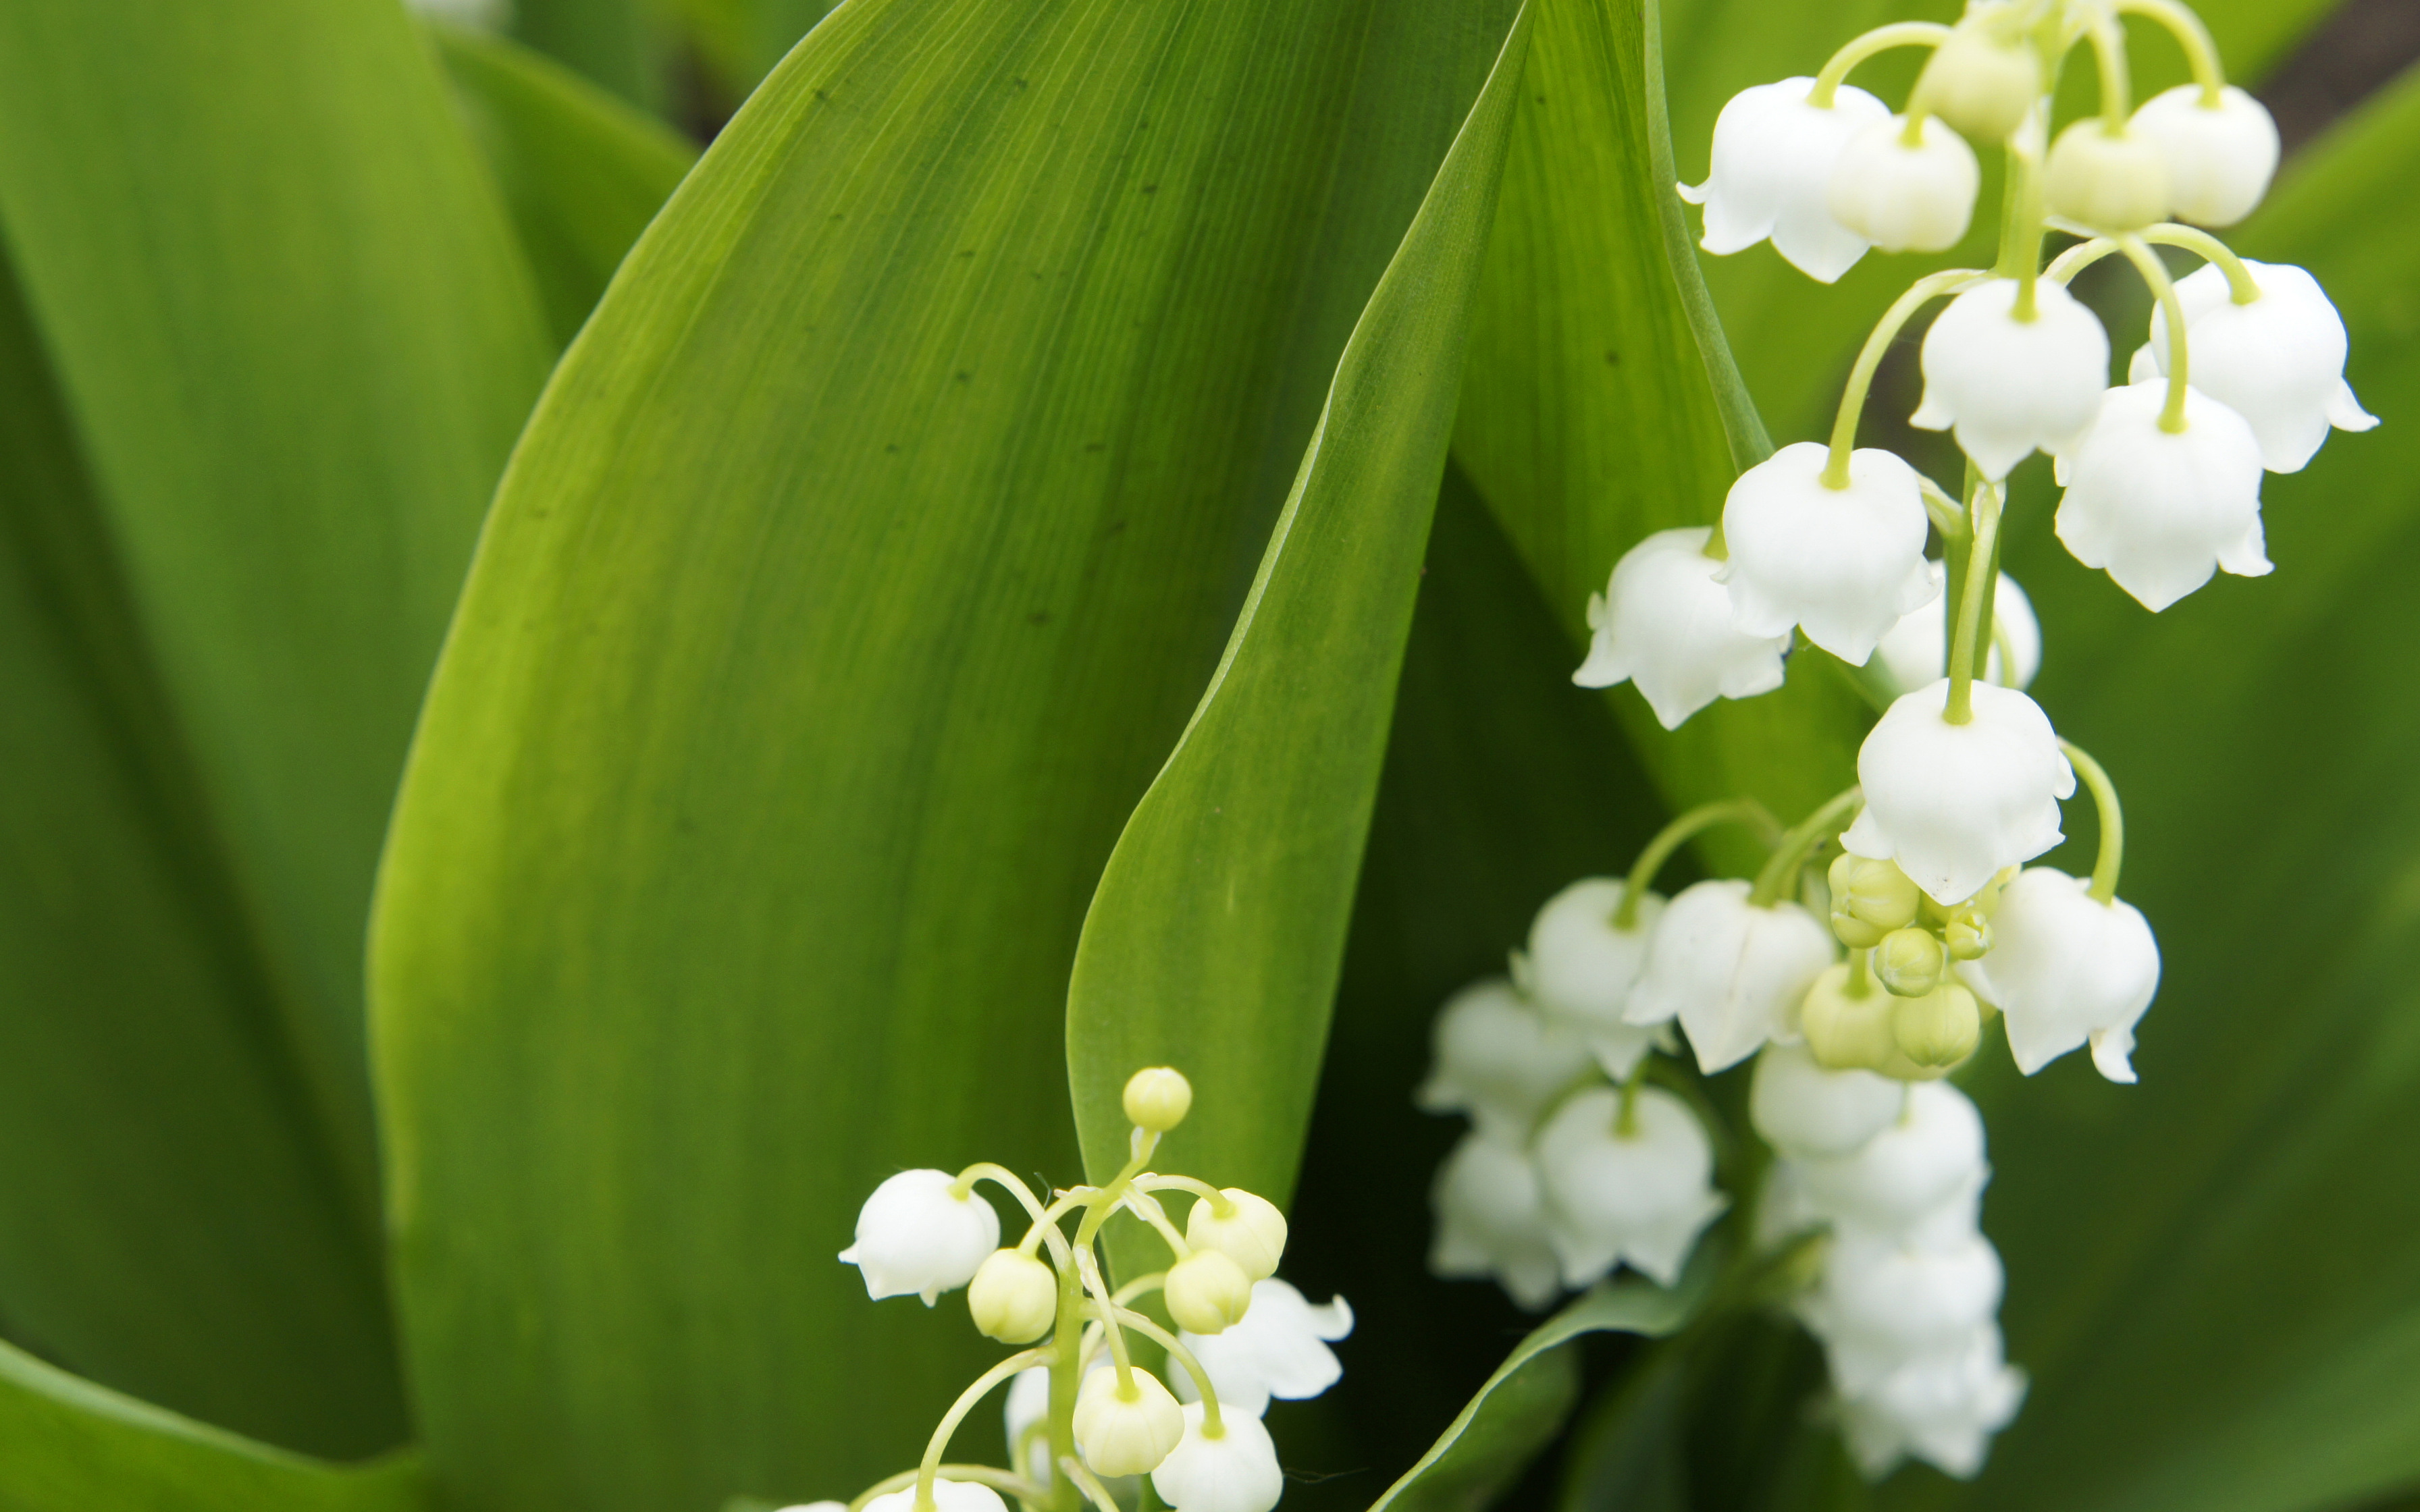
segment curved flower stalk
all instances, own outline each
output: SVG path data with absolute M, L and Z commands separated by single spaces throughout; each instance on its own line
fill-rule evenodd
M 1116 1506 L 1111 1488 L 1148 1475 L 1160 1501 L 1180 1512 L 1269 1512 L 1284 1488 L 1273 1443 L 1259 1419 L 1271 1396 L 1315 1396 L 1342 1375 L 1329 1344 L 1350 1333 L 1353 1314 L 1341 1298 L 1316 1308 L 1273 1274 L 1284 1247 L 1287 1224 L 1276 1206 L 1253 1194 L 1150 1168 L 1159 1140 L 1189 1114 L 1193 1090 L 1183 1074 L 1164 1066 L 1137 1072 L 1123 1093 L 1133 1157 L 1109 1182 L 1051 1193 L 1047 1203 L 1004 1166 L 982 1162 L 954 1175 L 938 1170 L 905 1171 L 882 1182 L 860 1212 L 855 1244 L 839 1257 L 861 1268 L 871 1297 L 919 1294 L 929 1307 L 942 1292 L 966 1287 L 971 1320 L 987 1336 L 1023 1348 L 977 1378 L 942 1416 L 920 1466 L 871 1487 L 847 1506 L 887 1512 L 1006 1512 L 1003 1493 L 1032 1512 Z M 1103 1225 L 1122 1211 L 1156 1229 L 1172 1253 L 1170 1268 L 1110 1289 L 1096 1250 Z M 941 1455 L 968 1412 L 1003 1383 L 1009 1468 L 941 1464 Z M 1007 1191 L 1031 1223 L 1016 1246 L 1001 1248 L 998 1214 L 973 1189 L 982 1180 Z M 1179 1391 L 1130 1358 L 1129 1334 L 1164 1349 Z M 1181 1332 L 1172 1334 L 1134 1309 L 1134 1303 L 1156 1290 Z M 1188 1194 L 1193 1203 L 1182 1232 L 1162 1210 L 1161 1193 Z

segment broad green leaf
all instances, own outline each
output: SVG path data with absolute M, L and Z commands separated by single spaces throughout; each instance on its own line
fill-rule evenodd
M 1497 1490 L 1559 1431 L 1578 1395 L 1578 1362 L 1564 1346 L 1588 1333 L 1619 1332 L 1660 1338 L 1688 1323 L 1710 1287 L 1719 1260 L 1714 1246 L 1703 1246 L 1677 1285 L 1666 1289 L 1636 1278 L 1600 1284 L 1524 1338 L 1424 1457 L 1371 1504 L 1371 1512 L 1456 1512 L 1486 1506 Z
M 431 1512 L 435 1504 L 418 1458 L 401 1454 L 356 1468 L 306 1458 L 189 1419 L 94 1384 L 0 1343 L 0 1507 L 9 1512 Z
M 1088 1171 L 1102 1180 L 1126 1160 L 1128 1129 L 1119 1092 L 1136 1068 L 1174 1064 L 1194 1081 L 1194 1112 L 1178 1136 L 1187 1170 L 1284 1202 L 1291 1196 L 1318 1075 L 1404 651 L 1461 377 L 1461 357 L 1528 36 L 1526 15 L 1515 19 L 1484 87 L 1347 343 L 1313 438 L 1217 671 L 1182 738 L 1123 830 L 1086 918 L 1071 981 L 1067 1026 L 1069 1073 Z
M 458 27 L 436 26 L 430 29 L 466 116 L 505 201 L 557 344 L 566 346 L 580 329 L 626 254 L 695 161 L 695 149 L 659 124 L 540 54 L 492 35 Z
M 636 249 L 543 399 L 497 503 L 415 747 L 374 920 L 374 993 L 401 1304 L 425 1439 L 440 1477 L 469 1507 L 715 1508 L 728 1495 L 842 1495 L 912 1460 L 932 1421 L 987 1357 L 960 1313 L 871 1302 L 836 1255 L 868 1190 L 895 1168 L 992 1159 L 1064 1181 L 1077 1175 L 1064 1079 L 1066 981 L 1084 909 L 1119 831 L 1208 683 L 1351 332 L 1504 40 L 1465 4 L 1267 0 L 1183 10 L 1107 0 L 855 0 L 820 26 L 734 119 Z
M 524 45 L 558 59 L 564 66 L 634 105 L 653 109 L 663 95 L 663 82 L 659 74 L 649 8 L 644 0 L 510 0 L 512 32 Z
M 1576 665 L 1588 630 L 1582 617 L 1619 555 L 1653 530 L 1713 522 L 1736 470 L 1719 397 L 1733 399 L 1745 463 L 1759 456 L 1749 418 L 1735 397 L 1711 375 L 1727 374 L 1720 329 L 1695 331 L 1667 252 L 1664 205 L 1670 188 L 1658 174 L 1651 131 L 1661 107 L 1641 8 L 1634 0 L 1543 0 L 1477 318 L 1454 452 L 1529 565 L 1572 638 Z M 1751 794 L 1792 818 L 1848 782 L 1854 745 L 1871 716 L 1837 666 L 1819 655 L 1793 656 L 1789 687 L 1759 700 L 1716 703 L 1668 735 L 1633 688 L 1610 695 L 1666 796 L 1678 808 L 1714 796 Z M 1736 862 L 1745 856 L 1737 841 L 1718 835 L 1712 853 Z
M 376 1180 L 363 1058 L 361 939 L 372 870 L 411 724 L 489 493 L 547 360 L 527 281 L 425 51 L 398 7 L 275 0 L 242 6 L 32 0 L 0 9 L 0 211 L 15 275 L 83 463 L 91 513 L 70 538 L 73 573 L 99 584 L 76 629 L 156 693 L 157 713 L 117 701 L 130 744 L 60 805 L 127 804 L 109 785 L 156 781 L 160 811 L 126 810 L 87 842 L 117 850 L 65 864 L 46 847 L 24 875 L 91 866 L 33 911 L 58 920 L 39 971 L 48 1001 L 9 1006 L 46 1016 L 16 1073 L 52 1083 L 42 1103 L 101 1073 L 132 1015 L 191 1017 L 132 1053 L 128 1080 L 12 1152 L 94 1208 L 54 1235 L 20 1231 L 24 1326 L 100 1379 L 264 1438 L 326 1453 L 367 1453 L 403 1434 L 375 1281 Z M 243 1170 L 257 1180 L 191 1249 L 156 1220 L 216 1201 Z M 186 1145 L 212 1100 L 226 1101 L 225 1149 L 197 1149 L 136 1171 L 136 1151 Z M 138 1227 L 148 1247 L 88 1264 L 99 1234 Z M 173 1055 L 194 1050 L 192 1087 L 155 1090 Z M 68 993 L 136 995 L 80 1021 Z M 314 1185 L 335 1213 L 300 1213 L 300 1192 Z M 303 1134 L 293 1149 L 267 1154 L 271 1128 Z M 87 1125 L 113 1129 L 83 1165 Z M 64 724 L 51 764 L 72 758 Z M 128 959 L 158 935 L 157 961 Z
M 2023 1413 L 1972 1489 L 1909 1476 L 1891 1505 L 2257 1512 L 2354 1504 L 2420 1476 L 2420 1058 L 2416 874 L 2420 796 L 2409 771 L 2420 717 L 2409 647 L 2420 641 L 2420 608 L 2405 583 L 2420 537 L 2420 323 L 2409 268 L 2420 211 L 2405 189 L 2420 167 L 2420 84 L 2407 82 L 2316 147 L 2235 240 L 2250 255 L 2310 267 L 2338 301 L 2352 334 L 2351 381 L 2385 424 L 2370 435 L 2336 435 L 2304 473 L 2267 478 L 2263 496 L 2274 577 L 2217 582 L 2154 619 L 2065 558 L 2049 535 L 2047 497 L 2022 502 L 2012 557 L 2043 615 L 2048 650 L 2039 695 L 2062 730 L 2104 761 L 2128 801 L 2124 893 L 2160 934 L 2164 980 L 2140 1032 L 2139 1087 L 2107 1087 L 2072 1057 L 2026 1083 L 1998 1063 L 1983 1088 L 1995 1176 L 1984 1217 L 2009 1265 L 2009 1351 L 2035 1381 Z

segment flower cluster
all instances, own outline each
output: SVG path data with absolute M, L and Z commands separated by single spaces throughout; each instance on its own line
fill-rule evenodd
M 1859 667 L 1889 696 L 1857 756 L 1858 783 L 1784 833 L 1754 805 L 1722 802 L 1681 816 L 1622 878 L 1578 882 L 1545 905 L 1512 976 L 1467 988 L 1442 1015 L 1423 1107 L 1468 1114 L 1474 1128 L 1437 1175 L 1435 1271 L 1494 1279 L 1530 1307 L 1623 1263 L 1666 1283 L 1730 1200 L 1713 1185 L 1711 1116 L 1684 1070 L 1652 1054 L 1683 1041 L 1701 1076 L 1755 1059 L 1750 1121 L 1775 1155 L 1745 1226 L 1765 1249 L 1812 1229 L 1823 1237 L 1795 1311 L 1825 1346 L 1838 1417 L 1860 1466 L 1877 1477 L 1910 1455 L 1967 1476 L 2024 1396 L 1995 1325 L 2001 1264 L 1977 1223 L 1987 1172 L 1980 1115 L 1943 1078 L 1968 1061 L 1995 1020 L 2022 1073 L 2079 1049 L 2110 1082 L 2132 1083 L 2135 1031 L 2156 991 L 2161 958 L 2144 916 L 2117 897 L 2124 832 L 2114 784 L 2024 691 L 2042 657 L 2040 626 L 1997 559 L 2009 472 L 2038 450 L 2055 460 L 2057 538 L 2155 613 L 2225 572 L 2266 575 L 2261 475 L 2303 468 L 2331 430 L 2374 426 L 2344 380 L 2345 328 L 2308 271 L 2241 259 L 2211 233 L 2253 209 L 2276 166 L 2277 132 L 2259 103 L 2226 84 L 2205 28 L 2179 0 L 1971 0 L 1961 23 L 1888 24 L 1849 42 L 1816 74 L 1745 89 L 1720 114 L 1707 183 L 1680 192 L 1704 208 L 1704 249 L 1730 255 L 1761 241 L 1824 283 L 1873 250 L 1944 252 L 1966 236 L 1979 182 L 1976 147 L 2003 150 L 2009 173 L 1995 267 L 1922 276 L 1885 313 L 1854 364 L 1828 442 L 1787 444 L 1737 478 L 1714 526 L 1652 533 L 1623 555 L 1588 612 L 1592 638 L 1577 684 L 1632 683 L 1668 729 L 1714 702 L 1776 688 L 1799 642 Z M 1889 452 L 1854 445 L 1862 408 L 1886 347 L 1924 304 L 1947 297 L 1920 347 L 1925 393 L 1910 423 L 1952 433 L 1966 465 L 1953 492 Z M 2066 286 L 2078 269 L 2113 253 L 2133 265 L 2156 301 L 2146 341 L 2114 386 L 2107 332 Z M 1753 824 L 1771 846 L 1756 877 L 1702 880 L 1666 901 L 1649 887 L 1674 848 L 1715 822 Z M 2119 12 L 2147 15 L 2181 42 L 2195 82 L 2133 105 Z M 2030 863 L 2056 845 L 2080 780 L 2099 810 L 2100 854 L 2088 878 Z M 1845 82 L 1864 58 L 1906 45 L 1931 54 L 1900 111 Z M 2054 131 L 2053 85 L 2079 48 L 2098 65 L 2099 110 Z M 2184 251 L 2205 265 L 2174 280 L 2156 247 Z M 2044 265 L 2049 236 L 2072 241 Z
M 1069 1512 L 1088 1502 L 1101 1512 L 1117 1512 L 1111 1487 L 1147 1474 L 1160 1501 L 1179 1512 L 1269 1512 L 1284 1485 L 1273 1443 L 1261 1420 L 1270 1399 L 1315 1396 L 1342 1376 L 1329 1344 L 1350 1332 L 1353 1315 L 1341 1298 L 1316 1307 L 1275 1275 L 1288 1229 L 1279 1208 L 1255 1194 L 1148 1168 L 1159 1140 L 1189 1113 L 1193 1089 L 1172 1068 L 1137 1072 L 1123 1092 L 1133 1158 L 1108 1182 L 1054 1192 L 1047 1205 L 1013 1172 L 984 1162 L 954 1175 L 928 1168 L 901 1172 L 881 1182 L 861 1210 L 854 1242 L 839 1258 L 859 1268 L 871 1298 L 916 1294 L 930 1307 L 943 1292 L 965 1288 L 973 1322 L 988 1337 L 1025 1348 L 980 1376 L 940 1419 L 920 1467 L 877 1484 L 848 1504 L 873 1512 L 1005 1512 L 1003 1490 L 1033 1512 Z M 1105 1222 L 1124 1211 L 1157 1231 L 1174 1257 L 1169 1268 L 1110 1288 L 1095 1248 Z M 940 1464 L 940 1456 L 968 1412 L 1005 1381 L 1009 1468 Z M 973 1190 L 984 1180 L 1007 1190 L 1032 1219 L 1018 1245 L 1001 1248 L 998 1212 Z M 1178 1371 L 1176 1392 L 1130 1356 L 1129 1334 L 1159 1346 Z M 1172 1334 L 1135 1308 L 1156 1291 L 1179 1330 Z M 1181 1232 L 1160 1202 L 1165 1192 L 1194 1198 Z M 842 1507 L 820 1502 L 793 1512 Z

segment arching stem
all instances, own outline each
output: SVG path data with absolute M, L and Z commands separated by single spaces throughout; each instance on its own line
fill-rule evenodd
M 1861 788 L 1853 785 L 1824 803 L 1784 835 L 1758 875 L 1748 900 L 1752 905 L 1769 908 L 1776 905 L 1816 847 L 1847 826 L 1863 802 Z
M 1849 487 L 1851 459 L 1862 409 L 1877 369 L 1892 340 L 1922 303 L 1939 295 L 1955 291 L 1987 276 L 1975 270 L 1947 270 L 1920 278 L 1887 309 L 1862 348 L 1844 389 L 1830 442 L 1830 452 L 1821 481 L 1831 489 Z
M 943 1463 L 937 1468 L 939 1475 L 948 1479 L 983 1484 L 1027 1502 L 1038 1503 L 1047 1496 L 1042 1488 L 1015 1473 L 985 1465 Z M 909 1470 L 888 1476 L 864 1489 L 847 1504 L 852 1512 L 857 1512 L 874 1499 L 915 1485 L 922 1471 Z
M 1937 23 L 1909 22 L 1883 25 L 1858 36 L 1841 47 L 1823 66 L 1807 96 L 1807 103 L 1824 109 L 1832 108 L 1838 86 L 1857 64 L 1885 51 L 1905 46 L 1937 47 L 1950 33 L 1951 27 Z
M 1949 682 L 1944 711 L 1945 721 L 1961 726 L 1972 721 L 1972 685 L 1977 673 L 1977 648 L 1984 617 L 1990 613 L 1996 578 L 1997 540 L 2002 509 L 1998 490 L 1988 483 L 1979 483 L 1974 493 L 1974 532 L 1966 564 L 1966 579 L 1961 597 L 1947 660 Z
M 2181 304 L 2164 265 L 2140 235 L 2132 233 L 2117 238 L 2119 249 L 2133 262 L 2161 305 L 2166 353 L 2167 394 L 2159 421 L 2161 430 L 2175 435 L 2187 429 L 2186 406 L 2189 378 L 2188 342 Z
M 2220 267 L 2228 283 L 2231 302 L 2246 305 L 2262 297 L 2260 288 L 2244 261 L 2220 239 L 2197 227 L 2164 222 L 2137 233 L 2147 244 L 2179 247 Z M 2049 224 L 2055 228 L 2089 238 L 2064 252 L 2047 269 L 2042 276 L 2064 285 L 2085 268 L 2121 249 L 2115 239 L 2090 236 L 2079 224 L 2053 219 Z
M 2124 838 L 2122 812 L 2117 792 L 2105 771 L 2086 751 L 2061 738 L 2059 746 L 2093 796 L 2099 815 L 2100 844 L 2088 894 L 2097 901 L 2107 904 L 2115 900 L 2123 858 Z
M 958 1425 L 976 1404 L 997 1385 L 1033 1365 L 1047 1363 L 1052 1351 L 1046 1347 L 1022 1350 L 998 1363 L 970 1384 L 945 1412 L 930 1439 L 916 1477 L 917 1493 L 913 1504 L 914 1512 L 936 1512 L 933 1486 L 944 1452 Z
M 1769 841 L 1777 836 L 1781 827 L 1763 805 L 1752 799 L 1734 799 L 1709 803 L 1686 811 L 1664 826 L 1643 849 L 1625 880 L 1622 898 L 1610 920 L 1613 928 L 1625 933 L 1637 928 L 1638 903 L 1659 871 L 1680 846 L 1698 834 L 1717 824 L 1737 823 L 1755 827 Z
M 2112 11 L 2094 7 L 2087 20 L 2088 34 L 2098 66 L 2102 126 L 2104 136 L 2123 135 L 2131 112 L 2131 92 L 2123 32 Z
M 2218 50 L 2204 23 L 2191 8 L 2173 0 L 2114 0 L 2115 10 L 2143 15 L 2167 29 L 2179 42 L 2201 94 L 2200 106 L 2213 110 L 2222 104 L 2225 81 Z

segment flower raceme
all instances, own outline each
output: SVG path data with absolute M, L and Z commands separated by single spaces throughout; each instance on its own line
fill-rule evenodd
M 871 1297 L 917 1294 L 930 1306 L 942 1291 L 968 1287 L 970 1313 L 980 1331 L 1007 1344 L 1032 1344 L 980 1376 L 944 1414 L 919 1467 L 872 1487 L 859 1502 L 890 1512 L 1005 1512 L 1004 1490 L 1032 1509 L 1108 1504 L 1109 1483 L 1149 1475 L 1159 1497 L 1177 1512 L 1270 1512 L 1284 1488 L 1274 1445 L 1259 1419 L 1270 1396 L 1315 1396 L 1342 1374 L 1329 1344 L 1351 1331 L 1352 1316 L 1341 1298 L 1316 1309 L 1273 1274 L 1287 1240 L 1283 1213 L 1256 1195 L 1149 1168 L 1157 1145 L 1190 1111 L 1193 1088 L 1179 1072 L 1161 1066 L 1138 1072 L 1125 1088 L 1132 1158 L 1110 1180 L 1039 1196 L 1004 1167 L 983 1162 L 956 1175 L 923 1168 L 891 1176 L 865 1201 L 845 1262 L 859 1265 Z M 1096 1249 L 1104 1224 L 1122 1211 L 1157 1231 L 1174 1254 L 1169 1269 L 1109 1290 Z M 940 1465 L 940 1456 L 968 1410 L 1004 1381 L 1009 1468 Z M 978 1180 L 1002 1187 L 1032 1218 L 1018 1244 L 1001 1248 L 998 1213 L 974 1189 Z M 1163 1348 L 1185 1399 L 1128 1354 L 1130 1332 Z M 1129 1305 L 1156 1288 L 1183 1333 L 1171 1334 Z M 1194 1199 L 1183 1233 L 1163 1212 L 1159 1194 L 1174 1192 Z

